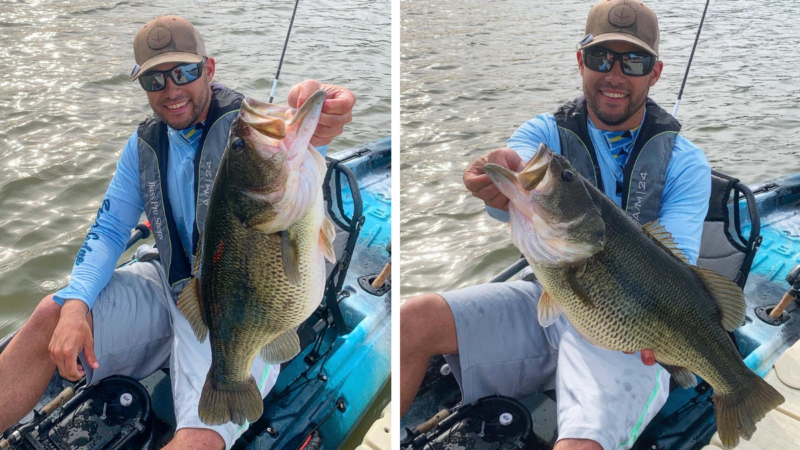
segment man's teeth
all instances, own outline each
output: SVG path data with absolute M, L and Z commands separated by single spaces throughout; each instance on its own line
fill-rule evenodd
M 624 98 L 626 95 L 627 94 L 609 92 L 605 91 L 601 91 L 604 95 L 613 98 Z
M 188 101 L 184 101 L 184 102 L 177 104 L 171 105 L 167 105 L 165 106 L 169 109 L 178 109 L 184 106 L 188 103 Z

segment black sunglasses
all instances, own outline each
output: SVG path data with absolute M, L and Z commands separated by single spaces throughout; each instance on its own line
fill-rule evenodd
M 199 63 L 191 63 L 181 64 L 170 69 L 162 71 L 157 71 L 151 70 L 140 76 L 138 80 L 145 91 L 152 92 L 160 91 L 166 88 L 166 80 L 168 75 L 176 85 L 186 85 L 198 79 L 202 73 L 205 62 L 205 60 Z
M 658 58 L 646 52 L 630 52 L 618 53 L 603 47 L 591 47 L 583 51 L 583 61 L 585 66 L 591 70 L 604 73 L 610 72 L 614 65 L 615 61 L 620 61 L 622 70 L 625 75 L 632 76 L 644 76 L 649 74 L 653 69 Z

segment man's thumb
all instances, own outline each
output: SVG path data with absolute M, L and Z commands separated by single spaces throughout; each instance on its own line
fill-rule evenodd
M 87 362 L 91 368 L 95 370 L 99 368 L 99 364 L 98 364 L 94 349 L 93 338 L 90 334 L 85 341 L 84 348 L 84 352 Z

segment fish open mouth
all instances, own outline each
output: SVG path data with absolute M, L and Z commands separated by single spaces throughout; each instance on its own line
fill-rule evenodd
M 540 193 L 549 186 L 548 179 L 548 170 L 553 159 L 554 153 L 551 149 L 542 143 L 533 158 L 529 161 L 521 172 L 517 173 L 498 165 L 489 163 L 484 166 L 484 171 L 496 185 L 506 179 L 523 190 L 528 191 L 536 191 Z
M 294 128 L 300 128 L 296 134 L 307 134 L 309 126 L 304 126 L 306 121 L 313 122 L 312 133 L 316 127 L 326 95 L 323 90 L 319 90 L 310 96 L 303 105 L 292 115 L 292 109 L 284 105 L 277 105 L 260 101 L 250 98 L 243 100 L 240 107 L 242 111 L 241 117 L 243 122 L 259 133 L 275 140 L 281 140 L 292 134 L 290 130 Z
M 553 158 L 554 152 L 546 145 L 542 143 L 534 156 L 527 164 L 523 170 L 518 176 L 521 186 L 526 190 L 535 190 L 546 176 L 551 162 Z

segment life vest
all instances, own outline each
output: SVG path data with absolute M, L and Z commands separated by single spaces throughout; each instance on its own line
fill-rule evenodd
M 151 116 L 138 126 L 138 149 L 141 193 L 147 218 L 150 222 L 160 259 L 165 269 L 173 294 L 177 295 L 191 276 L 191 255 L 187 255 L 179 236 L 167 193 L 167 184 L 171 181 L 167 177 L 169 151 L 168 126 L 155 116 Z M 206 217 L 212 185 L 228 140 L 231 125 L 238 114 L 239 108 L 244 96 L 219 84 L 212 84 L 212 95 L 204 132 L 194 158 L 195 214 L 195 225 L 192 231 L 192 251 L 197 248 L 200 233 Z
M 675 141 L 681 127 L 678 121 L 655 103 L 652 99 L 648 98 L 645 105 L 646 111 L 645 118 L 623 171 L 623 183 L 621 207 L 642 225 L 658 219 L 662 192 L 665 185 L 666 174 Z M 562 155 L 569 159 L 578 172 L 602 191 L 604 191 L 598 158 L 590 137 L 587 124 L 588 116 L 585 98 L 581 97 L 560 107 L 554 115 L 557 123 Z

